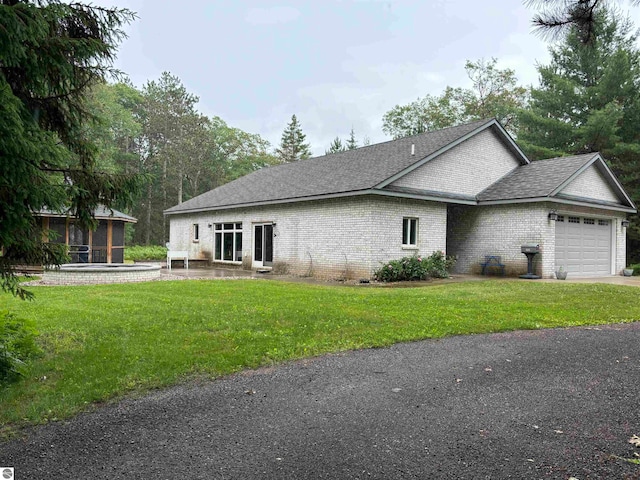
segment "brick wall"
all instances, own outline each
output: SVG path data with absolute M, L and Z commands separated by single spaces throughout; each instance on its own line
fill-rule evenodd
M 555 270 L 555 222 L 548 220 L 548 212 L 553 209 L 562 214 L 591 215 L 597 218 L 608 218 L 613 220 L 615 232 L 614 251 L 615 272 L 619 274 L 625 262 L 625 235 L 619 221 L 625 216 L 600 209 L 547 203 L 525 203 L 516 205 L 468 206 L 451 206 L 449 212 L 447 253 L 458 256 L 458 260 L 454 271 L 461 273 L 479 273 L 481 269 L 480 265 L 486 255 L 501 255 L 508 275 L 516 275 L 527 273 L 527 257 L 520 252 L 521 245 L 532 242 L 541 246 L 541 253 L 535 257 L 535 273 L 545 278 L 553 278 Z
M 487 129 L 458 145 L 394 182 L 392 185 L 437 191 L 471 195 L 477 194 L 518 166 L 519 162 L 491 129 Z
M 615 202 L 621 201 L 616 194 L 605 180 L 596 167 L 592 165 L 560 192 L 564 194 Z
M 45 270 L 42 275 L 42 283 L 46 285 L 80 285 L 101 284 L 141 282 L 156 280 L 160 277 L 160 267 L 151 269 L 122 271 L 107 268 L 101 269 L 97 268 L 84 271 L 75 272 L 53 269 L 55 270 Z
M 373 271 L 379 267 L 381 262 L 413 254 L 427 255 L 436 250 L 444 250 L 446 246 L 446 204 L 382 197 L 364 196 L 259 207 L 250 209 L 170 216 L 170 243 L 173 250 L 188 250 L 192 259 L 213 258 L 214 228 L 208 228 L 209 224 L 231 222 L 243 224 L 243 262 L 246 267 L 252 264 L 253 244 L 253 225 L 257 223 L 276 222 L 274 230 L 274 269 L 302 276 L 310 275 L 321 278 L 370 278 Z M 416 249 L 402 250 L 402 220 L 404 216 L 418 218 L 418 245 Z M 200 225 L 200 241 L 194 242 L 192 236 L 192 226 L 195 222 Z

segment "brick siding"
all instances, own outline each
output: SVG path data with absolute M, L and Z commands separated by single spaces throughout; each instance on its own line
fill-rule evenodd
M 426 190 L 472 195 L 477 194 L 518 166 L 518 161 L 492 130 L 487 129 L 456 146 L 399 179 L 391 185 L 415 188 Z
M 619 221 L 625 216 L 601 209 L 556 204 L 550 203 L 530 203 L 474 207 L 458 206 L 450 207 L 448 229 L 448 253 L 459 257 L 454 271 L 460 273 L 480 273 L 482 263 L 486 255 L 501 255 L 507 275 L 519 275 L 527 272 L 527 259 L 520 249 L 523 244 L 530 243 L 539 244 L 542 252 L 537 256 L 534 263 L 535 273 L 545 278 L 553 278 L 555 270 L 555 222 L 548 220 L 548 212 L 553 209 L 560 213 L 611 219 L 615 230 L 614 271 L 619 274 L 625 262 L 625 236 Z
M 592 166 L 581 174 L 560 192 L 564 194 L 588 198 L 591 198 L 618 203 L 620 200 L 617 195 L 605 180 L 596 167 Z
M 276 224 L 274 231 L 274 269 L 297 275 L 331 279 L 345 278 L 349 279 L 370 278 L 373 271 L 379 267 L 381 262 L 411 254 L 427 255 L 436 250 L 444 250 L 446 246 L 446 205 L 440 203 L 369 196 L 313 201 L 253 208 L 170 216 L 170 245 L 173 250 L 188 250 L 190 259 L 213 259 L 214 229 L 207 226 L 219 223 L 242 222 L 243 228 L 242 252 L 245 266 L 252 265 L 253 245 L 253 224 L 271 222 Z M 416 249 L 403 250 L 402 245 L 402 217 L 418 217 L 418 244 Z M 200 240 L 195 243 L 191 237 L 193 223 L 200 224 Z

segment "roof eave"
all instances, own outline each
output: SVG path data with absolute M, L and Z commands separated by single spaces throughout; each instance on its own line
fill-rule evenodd
M 268 205 L 274 205 L 326 199 L 339 198 L 350 196 L 357 196 L 375 193 L 370 189 L 364 189 L 364 190 L 341 192 L 329 194 L 315 195 L 303 197 L 299 197 L 251 202 L 203 207 L 192 208 L 176 210 L 168 209 L 162 213 L 168 216 L 173 215 L 197 213 L 212 211 L 229 210 L 245 208 L 249 208 Z
M 544 196 L 542 197 L 536 197 L 512 199 L 484 200 L 478 202 L 478 206 L 501 205 L 527 203 L 549 202 L 593 208 L 597 208 L 607 210 L 618 211 L 628 213 L 636 213 L 637 211 L 635 207 L 630 207 L 622 205 L 607 205 L 598 203 L 590 202 L 586 199 L 572 199 L 557 197 Z
M 122 221 L 126 223 L 137 223 L 138 220 L 130 216 L 124 217 L 116 215 L 116 216 L 95 215 L 93 218 L 100 220 L 115 220 Z M 62 214 L 50 212 L 36 212 L 34 215 L 38 217 L 57 218 L 76 218 L 72 215 L 68 214 Z
M 444 203 L 453 203 L 467 205 L 476 205 L 477 201 L 451 197 L 414 193 L 394 192 L 386 190 L 382 190 L 374 188 L 330 194 L 318 195 L 285 199 L 269 200 L 257 202 L 194 208 L 175 211 L 165 210 L 163 213 L 168 216 L 174 215 L 200 213 L 212 211 L 231 210 L 270 205 L 276 205 L 337 198 L 341 198 L 353 196 L 374 195 L 413 199 L 423 200 Z

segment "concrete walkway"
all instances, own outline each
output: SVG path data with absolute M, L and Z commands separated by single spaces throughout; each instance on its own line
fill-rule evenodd
M 359 285 L 357 281 L 342 282 L 338 281 L 324 281 L 313 278 L 299 277 L 288 275 L 277 275 L 239 269 L 211 268 L 173 268 L 169 271 L 163 267 L 162 274 L 191 279 L 211 279 L 248 278 L 276 280 L 331 285 Z M 423 286 L 436 284 L 449 283 L 506 280 L 521 282 L 583 283 L 598 283 L 633 286 L 640 287 L 640 276 L 630 277 L 619 276 L 567 278 L 564 282 L 556 279 L 525 280 L 519 278 L 507 277 L 454 274 L 451 278 L 447 279 L 423 282 L 401 282 L 396 286 Z

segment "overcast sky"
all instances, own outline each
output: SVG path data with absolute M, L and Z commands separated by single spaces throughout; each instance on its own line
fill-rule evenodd
M 382 132 L 382 115 L 396 105 L 408 103 L 427 94 L 438 95 L 447 85 L 465 87 L 470 85 L 464 69 L 465 60 L 498 58 L 498 67 L 514 69 L 522 85 L 537 84 L 536 63 L 548 63 L 547 42 L 532 32 L 531 19 L 533 12 L 519 0 L 480 1 L 476 0 L 318 0 L 314 1 L 208 0 L 98 0 L 94 4 L 130 8 L 139 18 L 125 29 L 130 37 L 121 43 L 116 67 L 125 72 L 138 88 L 168 71 L 181 79 L 187 90 L 201 98 L 197 109 L 209 116 L 219 116 L 230 125 L 261 136 L 277 147 L 282 133 L 292 114 L 296 113 L 315 155 L 322 155 L 336 135 L 346 139 L 352 126 L 360 143 L 365 136 L 373 143 L 390 139 Z M 632 18 L 639 17 L 638 7 L 631 10 Z

